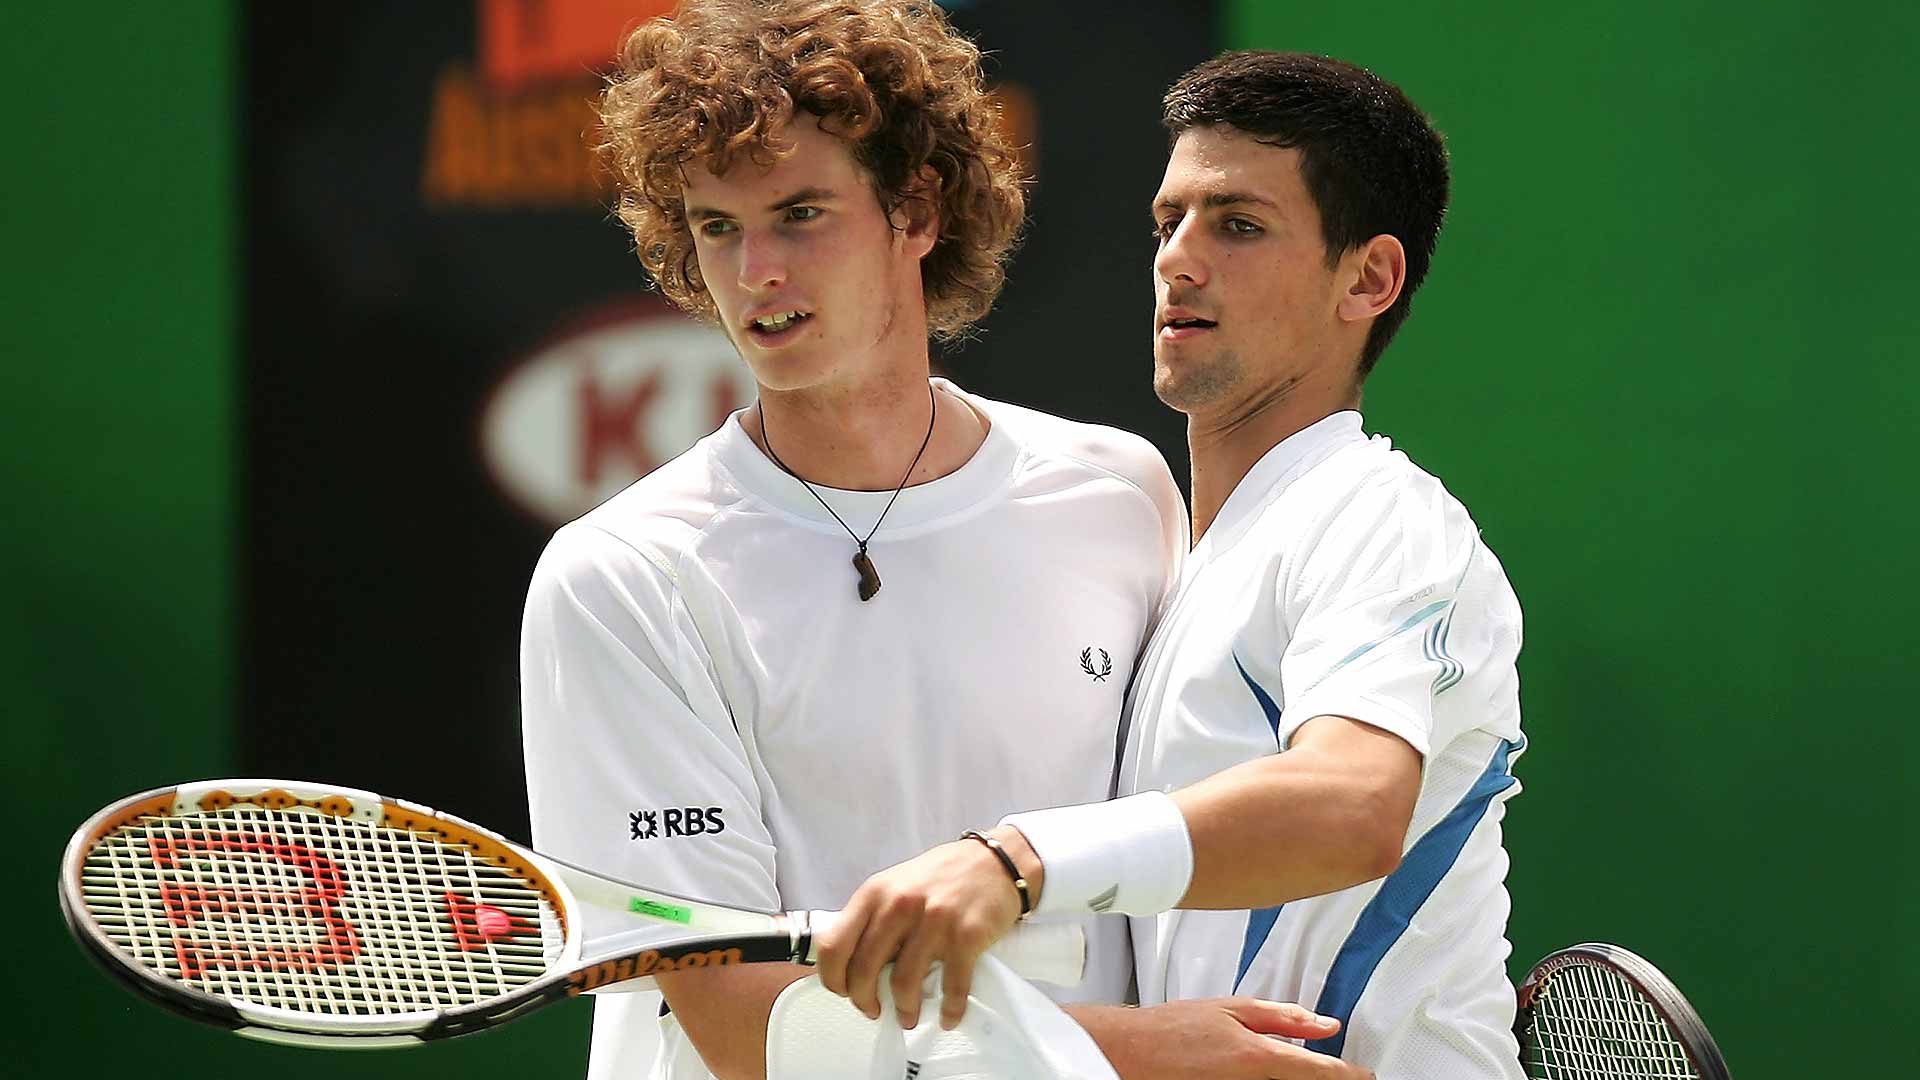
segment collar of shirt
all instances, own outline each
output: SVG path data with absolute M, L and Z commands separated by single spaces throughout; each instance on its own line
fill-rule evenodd
M 857 491 L 812 484 L 813 489 L 859 536 L 865 536 L 884 512 L 885 520 L 876 541 L 976 505 L 1000 490 L 1019 457 L 1019 444 L 991 414 L 990 408 L 945 379 L 931 380 L 939 388 L 964 399 L 990 421 L 986 439 L 967 462 L 952 473 L 929 482 L 903 488 L 890 512 L 886 509 L 895 491 Z M 712 439 L 713 459 L 748 492 L 786 513 L 838 531 L 841 527 L 799 480 L 780 469 L 756 446 L 739 423 L 751 406 L 731 415 Z
M 1343 447 L 1367 441 L 1359 411 L 1345 410 L 1331 414 L 1282 440 L 1264 454 L 1235 487 L 1188 559 L 1189 569 L 1205 563 L 1214 554 L 1232 546 L 1259 516 L 1259 512 L 1292 483 Z

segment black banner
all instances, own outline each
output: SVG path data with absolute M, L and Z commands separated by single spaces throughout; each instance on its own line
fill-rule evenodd
M 329 779 L 407 795 L 524 835 L 518 728 L 517 631 L 526 579 L 550 531 L 690 444 L 751 398 L 752 382 L 719 332 L 677 316 L 649 288 L 584 145 L 600 74 L 622 27 L 664 5 L 583 0 L 474 0 L 470 3 L 246 6 L 245 450 L 241 769 L 259 775 Z M 1009 121 L 1031 147 L 1032 223 L 1000 302 L 976 338 L 938 358 L 970 390 L 1148 434 L 1184 476 L 1183 427 L 1151 394 L 1148 202 L 1165 159 L 1156 103 L 1171 80 L 1215 49 L 1211 4 L 1037 4 L 1006 0 L 951 5 L 954 21 L 980 43 Z

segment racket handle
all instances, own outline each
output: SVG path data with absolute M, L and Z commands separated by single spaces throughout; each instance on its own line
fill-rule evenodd
M 1023 978 L 1064 987 L 1078 986 L 1084 977 L 1087 950 L 1084 930 L 1078 922 L 1023 922 L 1017 924 L 1003 937 L 988 949 L 989 953 Z M 806 913 L 813 934 L 803 963 L 815 964 L 819 936 L 838 921 L 839 912 L 815 910 Z

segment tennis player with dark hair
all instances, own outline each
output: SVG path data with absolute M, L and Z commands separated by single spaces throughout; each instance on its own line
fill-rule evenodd
M 1132 913 L 1142 1002 L 1238 993 L 1299 1001 L 1345 1025 L 1305 1045 L 1399 1080 L 1517 1077 L 1501 822 L 1522 747 L 1515 662 L 1521 643 L 1521 612 L 1503 571 L 1460 502 L 1383 437 L 1363 434 L 1360 389 L 1405 317 L 1429 266 L 1449 193 L 1442 138 L 1399 89 L 1345 62 L 1294 54 L 1238 51 L 1207 62 L 1177 81 L 1164 100 L 1172 154 L 1152 209 L 1155 237 L 1154 383 L 1160 398 L 1189 417 L 1195 545 L 1131 689 L 1119 800 L 1012 815 L 995 830 L 1042 914 L 1094 910 Z M 970 841 L 948 844 L 873 878 L 848 905 L 849 924 L 823 949 L 822 982 L 870 1009 L 881 965 L 898 957 L 891 984 L 902 1011 L 917 1008 L 919 977 L 931 960 L 962 967 L 1021 911 L 1006 869 Z
M 994 126 L 974 46 L 954 33 L 934 5 L 893 0 L 714 1 L 635 30 L 602 107 L 606 143 L 641 259 L 668 297 L 726 331 L 759 383 L 758 400 L 696 446 L 557 533 L 537 566 L 526 607 L 522 655 L 525 754 L 535 844 L 542 850 L 600 872 L 736 906 L 837 908 L 872 871 L 1018 808 L 1105 798 L 1126 688 L 1188 544 L 1184 508 L 1164 460 L 1144 439 L 980 398 L 929 374 L 928 337 L 960 333 L 989 309 L 1024 211 L 1014 157 Z M 763 1076 L 770 1010 L 807 968 L 760 965 L 660 975 L 667 1004 L 655 1077 Z M 1169 1076 L 1272 1045 L 1263 1032 L 1302 1036 L 1334 1030 L 1296 1007 L 1240 1001 L 1127 1012 L 1110 1030 L 1156 1023 L 1168 1038 L 1114 1044 L 1131 1077 Z M 1072 997 L 1120 1002 L 1132 977 L 1126 920 L 1078 911 L 1092 942 L 1088 980 Z M 616 997 L 596 1006 L 593 1075 L 644 1075 L 632 1050 L 655 1019 Z

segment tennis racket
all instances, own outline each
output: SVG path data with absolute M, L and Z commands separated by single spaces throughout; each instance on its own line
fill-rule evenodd
M 1536 1080 L 1729 1080 L 1728 1069 L 1705 1024 L 1674 984 L 1651 963 L 1619 946 L 1591 942 L 1555 952 L 1538 963 L 1519 990 L 1515 1030 L 1525 1075 Z
M 73 835 L 64 856 L 58 893 L 69 929 L 87 953 L 133 991 L 183 1016 L 272 1042 L 329 1048 L 403 1046 L 477 1032 L 588 991 L 646 988 L 658 973 L 744 963 L 814 961 L 814 939 L 835 912 L 761 912 L 704 902 L 619 882 L 552 859 L 452 815 L 370 792 L 309 782 L 235 779 L 202 782 L 135 795 L 100 810 Z M 994 948 L 994 954 L 1025 977 L 1067 985 L 1079 983 L 1086 948 L 1078 924 L 1024 924 Z M 580 930 L 583 905 L 628 914 L 638 929 L 585 941 Z

